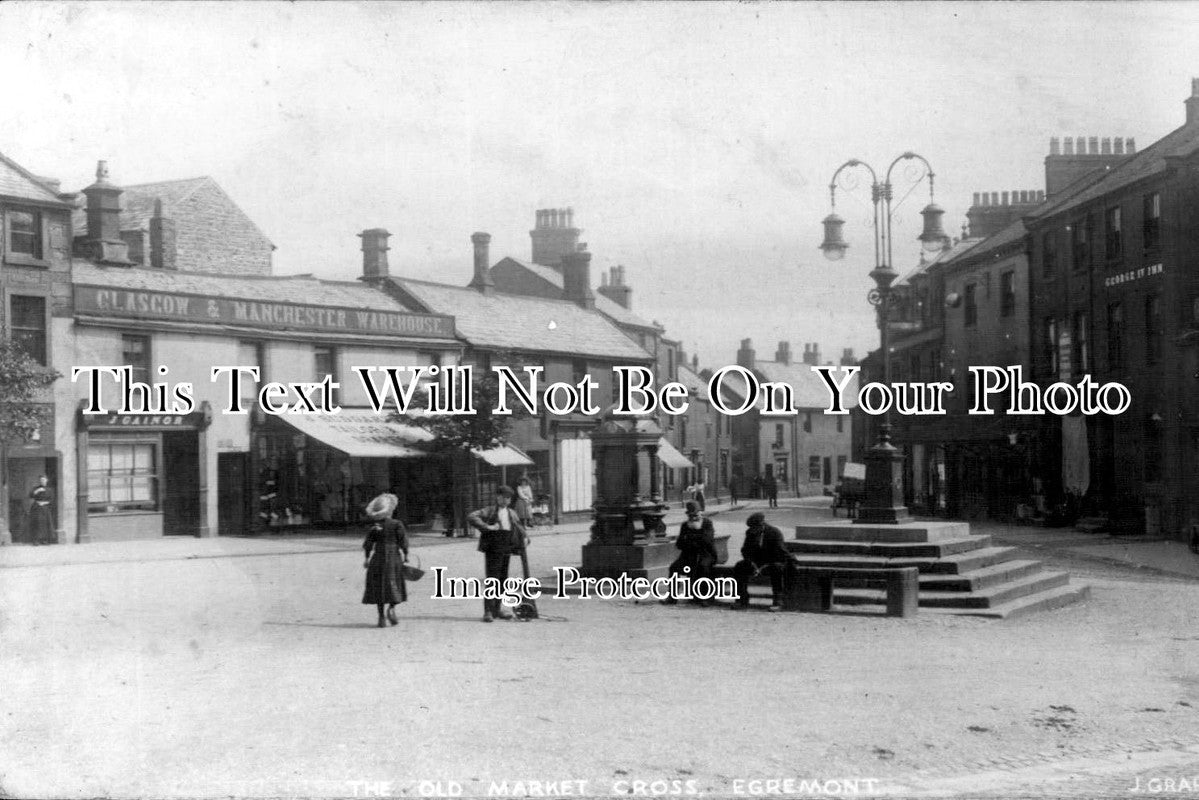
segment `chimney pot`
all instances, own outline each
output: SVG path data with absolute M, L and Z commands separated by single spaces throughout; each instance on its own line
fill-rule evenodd
M 1134 154 L 1136 151 L 1135 142 L 1135 138 L 1126 138 L 1125 143 L 1126 154 Z
M 973 205 L 977 207 L 980 203 L 980 195 L 977 191 L 973 195 Z
M 489 255 L 489 246 L 491 235 L 485 232 L 476 232 L 471 235 L 471 240 L 473 247 L 473 277 L 469 286 L 486 295 L 493 293 L 495 288 L 495 284 L 490 272 Z
M 162 199 L 156 197 L 154 207 L 154 214 L 149 223 L 150 255 L 150 262 L 151 266 L 158 269 L 173 270 L 177 268 L 177 234 L 175 220 L 167 217 Z
M 1001 195 L 1001 205 L 1005 206 L 1009 205 L 1009 194 L 1007 191 L 1003 191 Z
M 563 275 L 564 299 L 574 303 L 585 309 L 593 309 L 595 305 L 595 297 L 590 285 L 590 265 L 592 254 L 581 248 L 564 256 L 561 265 Z
M 1070 137 L 1065 137 L 1063 141 L 1064 149 L 1064 155 L 1074 155 L 1074 140 Z
M 121 189 L 109 182 L 107 161 L 100 160 L 96 170 L 96 182 L 82 190 L 86 198 L 86 215 L 88 230 L 89 255 L 95 260 L 117 264 L 129 264 L 128 245 L 120 233 Z
M 1099 154 L 1099 141 L 1098 137 L 1093 136 L 1089 137 L 1088 146 L 1089 154 L 1094 155 Z
M 387 241 L 390 235 L 388 231 L 382 228 L 364 229 L 358 236 L 362 239 L 361 249 L 363 254 L 363 272 L 361 279 L 367 281 L 383 279 L 389 276 L 389 269 L 387 253 L 389 249 Z
M 1101 140 L 1101 154 L 1112 154 L 1111 143 L 1111 139 L 1106 137 Z
M 1122 137 L 1118 137 L 1114 139 L 1114 154 L 1119 155 L 1124 154 L 1124 141 Z
M 1051 137 L 1050 142 L 1050 155 L 1060 155 L 1060 145 L 1058 137 Z

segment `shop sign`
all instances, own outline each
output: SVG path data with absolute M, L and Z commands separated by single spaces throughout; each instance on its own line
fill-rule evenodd
M 1107 277 L 1104 282 L 1105 287 L 1110 288 L 1114 286 L 1152 276 L 1162 274 L 1163 270 L 1163 265 L 1159 263 L 1137 269 L 1127 271 Z
M 166 320 L 243 327 L 301 330 L 342 333 L 381 334 L 435 338 L 452 338 L 456 335 L 452 316 L 246 300 L 152 291 L 129 290 L 76 284 L 74 288 L 76 313 L 87 315 Z
M 186 414 L 124 414 L 110 413 L 90 415 L 79 412 L 80 426 L 84 428 L 113 430 L 130 429 L 197 430 L 206 428 L 211 420 L 211 413 L 206 403 L 201 410 Z

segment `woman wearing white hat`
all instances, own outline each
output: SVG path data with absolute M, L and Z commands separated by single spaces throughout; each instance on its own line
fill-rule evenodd
M 399 501 L 394 494 L 381 494 L 372 500 L 365 509 L 367 516 L 374 520 L 363 543 L 365 554 L 364 566 L 366 570 L 365 587 L 362 604 L 376 604 L 378 611 L 378 627 L 386 627 L 384 606 L 387 605 L 386 618 L 393 626 L 398 623 L 394 606 L 407 599 L 403 568 L 408 555 L 408 542 L 403 524 L 391 517 Z

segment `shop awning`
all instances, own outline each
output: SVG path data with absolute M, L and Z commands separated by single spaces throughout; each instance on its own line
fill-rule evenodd
M 501 446 L 484 450 L 479 448 L 472 449 L 471 453 L 490 465 L 499 467 L 510 466 L 526 466 L 534 464 L 533 460 L 518 448 L 512 445 L 501 445 Z
M 661 438 L 658 444 L 657 456 L 662 463 L 669 467 L 675 468 L 686 469 L 694 467 L 694 464 L 664 438 Z
M 302 433 L 350 456 L 386 458 L 412 458 L 428 456 L 427 452 L 417 446 L 434 438 L 433 434 L 422 428 L 388 420 L 389 413 L 376 413 L 368 409 L 343 409 L 336 414 L 280 415 L 280 419 Z

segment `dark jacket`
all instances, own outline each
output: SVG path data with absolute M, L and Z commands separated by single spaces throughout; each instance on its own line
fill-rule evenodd
M 714 527 L 710 519 L 703 517 L 700 529 L 692 529 L 686 522 L 682 523 L 676 543 L 676 547 L 681 551 L 677 564 L 691 566 L 694 571 L 699 570 L 705 574 L 718 562 L 718 555 L 715 543 Z
M 766 524 L 760 527 L 746 528 L 745 541 L 741 549 L 742 557 L 756 566 L 760 566 L 773 563 L 784 563 L 791 560 L 791 553 L 785 548 L 783 533 L 773 525 Z
M 408 544 L 405 527 L 397 519 L 386 519 L 372 524 L 363 543 L 364 552 L 368 560 L 362 604 L 393 604 L 407 601 L 406 586 L 403 574 L 403 565 L 408 553 Z
M 514 508 L 508 507 L 511 530 L 506 532 L 501 530 L 487 530 L 487 526 L 497 524 L 499 506 L 491 506 L 471 512 L 467 519 L 469 525 L 480 532 L 478 551 L 502 554 L 520 553 L 524 548 L 526 533 Z

